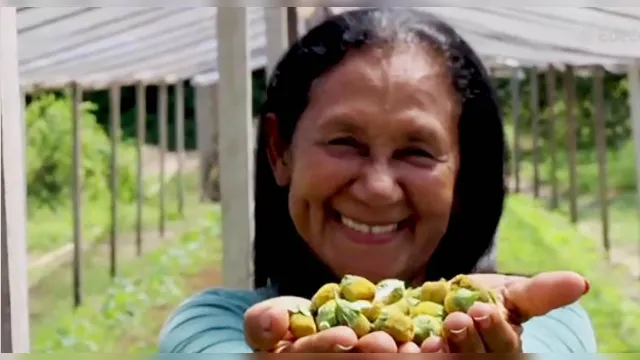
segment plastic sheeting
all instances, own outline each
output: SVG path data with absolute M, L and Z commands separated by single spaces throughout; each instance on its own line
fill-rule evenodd
M 112 83 L 128 84 L 140 81 L 153 82 L 192 78 L 199 83 L 209 83 L 217 81 L 216 7 L 180 8 L 118 7 L 46 7 L 46 8 L 18 8 L 19 58 L 22 85 L 29 87 L 57 87 L 75 81 L 86 87 L 104 87 Z M 542 7 L 508 8 L 423 7 L 419 9 L 437 15 L 457 29 L 489 66 L 538 66 L 570 64 L 578 66 L 599 64 L 611 67 L 630 64 L 635 59 L 640 59 L 640 7 L 614 8 Z M 255 70 L 266 65 L 266 39 L 263 7 L 249 8 L 249 36 L 251 65 Z M 330 8 L 337 13 L 351 8 Z M 446 3 L 456 5 L 455 0 Z

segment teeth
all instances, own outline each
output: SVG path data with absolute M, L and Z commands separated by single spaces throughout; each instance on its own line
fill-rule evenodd
M 378 226 L 371 226 L 357 222 L 353 220 L 343 216 L 341 216 L 342 223 L 352 229 L 360 232 L 378 234 L 391 232 L 397 230 L 397 223 L 393 224 Z

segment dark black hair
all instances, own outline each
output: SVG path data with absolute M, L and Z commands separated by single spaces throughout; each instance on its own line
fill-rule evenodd
M 390 45 L 406 42 L 434 49 L 443 56 L 449 69 L 453 85 L 460 97 L 459 142 L 460 164 L 455 186 L 454 205 L 447 230 L 427 264 L 427 279 L 450 278 L 458 274 L 472 272 L 476 264 L 491 244 L 502 213 L 506 189 L 503 174 L 507 157 L 502 120 L 496 95 L 487 72 L 480 59 L 465 41 L 449 26 L 435 17 L 421 10 L 392 8 L 366 8 L 346 12 L 333 16 L 316 26 L 291 46 L 276 66 L 268 82 L 265 101 L 261 109 L 257 142 L 255 197 L 254 286 L 261 287 L 270 284 L 278 287 L 280 294 L 309 297 L 324 283 L 337 280 L 334 274 L 321 262 L 296 231 L 288 209 L 288 189 L 277 186 L 267 154 L 268 138 L 265 115 L 272 113 L 277 117 L 280 135 L 283 141 L 290 144 L 298 120 L 308 104 L 308 97 L 313 81 L 341 62 L 349 52 L 366 47 Z

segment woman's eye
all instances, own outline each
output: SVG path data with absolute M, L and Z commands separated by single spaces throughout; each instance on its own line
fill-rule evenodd
M 339 138 L 333 139 L 328 142 L 329 145 L 346 146 L 356 147 L 359 145 L 357 141 L 353 138 L 347 137 L 342 137 L 344 138 Z
M 425 158 L 433 158 L 433 155 L 427 151 L 423 149 L 417 148 L 410 148 L 400 151 L 401 155 L 405 157 L 410 156 L 420 157 Z

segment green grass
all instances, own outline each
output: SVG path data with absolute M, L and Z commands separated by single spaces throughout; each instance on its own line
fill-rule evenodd
M 112 283 L 108 277 L 105 260 L 98 256 L 92 257 L 92 266 L 87 268 L 85 273 L 86 297 L 84 305 L 75 311 L 70 309 L 71 301 L 70 293 L 47 294 L 47 311 L 39 316 L 32 316 L 33 352 L 73 353 L 82 352 L 130 353 L 135 352 L 154 352 L 158 332 L 165 318 L 172 309 L 190 293 L 185 280 L 209 267 L 218 267 L 222 247 L 219 238 L 219 208 L 209 204 L 205 213 L 201 214 L 194 229 L 179 236 L 175 240 L 153 250 L 141 257 L 124 263 L 120 270 L 120 276 Z
M 597 336 L 600 352 L 640 352 L 640 302 L 632 300 L 631 295 L 640 295 L 640 286 L 623 271 L 614 269 L 605 262 L 602 253 L 594 240 L 579 233 L 566 219 L 562 214 L 549 212 L 542 209 L 543 204 L 527 197 L 515 195 L 510 197 L 501 227 L 499 246 L 499 266 L 502 271 L 526 273 L 555 270 L 573 270 L 588 278 L 591 284 L 591 292 L 583 299 L 582 303 L 590 314 Z
M 37 256 L 56 249 L 71 242 L 73 238 L 73 214 L 71 204 L 62 204 L 54 209 L 43 208 L 34 209 L 28 220 L 28 249 L 30 256 Z M 90 244 L 107 237 L 110 231 L 111 217 L 111 201 L 108 195 L 100 199 L 85 203 L 82 208 L 83 234 L 83 243 Z M 143 205 L 143 227 L 147 228 L 158 224 L 160 198 L 158 177 L 145 180 L 145 195 Z M 118 204 L 118 231 L 127 233 L 135 230 L 137 206 L 135 202 L 120 202 Z M 177 177 L 173 176 L 166 184 L 166 214 L 168 220 L 177 220 L 180 216 L 177 207 Z M 183 182 L 185 189 L 185 193 L 195 193 L 199 191 L 197 174 L 188 173 L 183 175 Z

